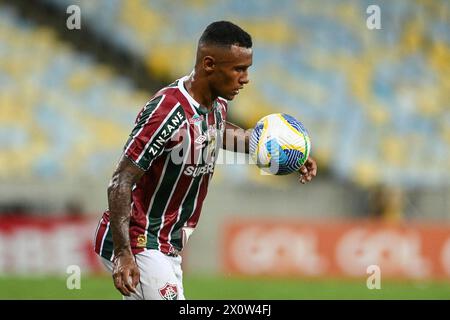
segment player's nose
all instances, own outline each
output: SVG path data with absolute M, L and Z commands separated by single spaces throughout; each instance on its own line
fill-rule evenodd
M 242 86 L 248 84 L 249 82 L 248 74 L 246 73 L 244 76 L 239 79 L 240 86 L 241 84 Z

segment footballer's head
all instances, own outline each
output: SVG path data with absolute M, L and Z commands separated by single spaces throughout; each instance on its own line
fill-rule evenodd
M 218 21 L 210 24 L 205 30 L 201 36 L 198 43 L 196 62 L 196 70 L 200 69 L 207 78 L 210 89 L 215 96 L 219 96 L 228 100 L 232 100 L 249 81 L 248 74 L 248 69 L 252 64 L 252 40 L 250 35 L 238 26 L 228 21 Z

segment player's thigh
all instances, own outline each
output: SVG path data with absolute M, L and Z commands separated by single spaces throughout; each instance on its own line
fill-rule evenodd
M 141 253 L 140 253 L 135 256 L 140 272 L 140 282 L 144 299 L 149 300 L 178 300 L 184 298 L 182 285 L 174 269 L 174 259 L 165 255 L 157 250 L 147 250 Z
M 173 266 L 174 268 L 174 272 L 178 282 L 179 288 L 179 295 L 178 300 L 185 300 L 183 282 L 183 274 L 181 266 L 182 258 L 181 256 L 174 258 L 170 258 L 174 260 Z

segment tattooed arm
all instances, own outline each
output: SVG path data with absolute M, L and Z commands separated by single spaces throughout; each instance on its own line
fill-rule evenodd
M 113 273 L 114 285 L 123 295 L 128 296 L 132 293 L 134 293 L 140 277 L 139 271 L 131 251 L 129 233 L 129 225 L 131 209 L 131 191 L 134 184 L 139 181 L 144 172 L 125 156 L 122 156 L 113 175 L 108 188 L 108 202 L 110 214 L 110 226 L 112 233 L 114 248 L 114 266 Z

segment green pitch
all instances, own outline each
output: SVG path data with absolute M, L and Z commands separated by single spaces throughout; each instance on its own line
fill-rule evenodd
M 386 280 L 381 282 L 381 289 L 367 290 L 365 279 L 344 280 L 340 279 L 294 279 L 243 278 L 216 276 L 202 276 L 186 275 L 184 280 L 185 294 L 188 299 L 228 299 L 232 300 L 247 299 L 281 299 L 285 300 L 308 299 L 450 299 L 450 282 L 390 281 Z M 121 299 L 120 294 L 115 290 L 110 276 L 81 276 L 81 289 L 68 290 L 66 286 L 66 278 L 50 277 L 22 278 L 24 277 L 0 276 L 0 299 Z

